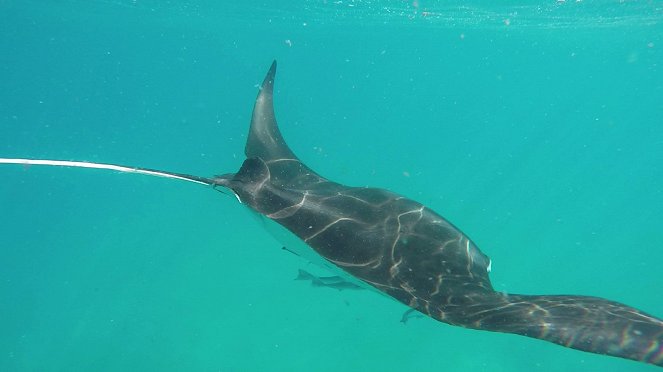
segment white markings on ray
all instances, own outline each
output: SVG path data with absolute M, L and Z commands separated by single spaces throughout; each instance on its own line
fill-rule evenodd
M 253 187 L 253 193 L 252 191 L 254 198 L 258 191 L 262 189 L 266 182 L 271 181 L 271 172 L 268 166 L 266 166 L 267 174 L 267 176 L 257 184 Z
M 415 301 L 415 302 L 410 304 L 411 307 L 415 307 L 413 306 L 416 305 L 416 301 L 417 298 L 415 294 L 414 296 L 415 289 L 414 287 L 410 285 L 408 281 L 404 281 L 400 283 L 400 287 L 410 295 L 412 296 L 412 297 L 411 301 Z
M 459 242 L 461 238 L 459 237 L 444 242 L 442 245 L 437 248 L 437 251 L 441 254 L 443 254 L 448 245 Z
M 343 217 L 342 217 L 330 223 L 324 227 L 319 231 L 303 240 L 307 242 L 311 239 L 315 238 L 315 237 L 324 232 L 329 228 L 339 222 L 342 221 L 346 220 L 359 222 L 351 218 Z
M 435 277 L 437 277 L 434 291 L 432 293 L 431 291 L 430 297 L 432 297 L 438 294 L 443 280 L 442 275 L 443 274 L 439 274 Z
M 335 260 L 328 258 L 326 259 L 337 265 L 345 267 L 366 267 L 379 260 L 379 258 L 376 258 L 367 262 L 363 263 L 350 263 L 342 261 Z M 362 280 L 364 280 L 363 277 Z
M 339 196 L 350 198 L 358 201 L 362 203 L 367 204 L 372 206 L 372 204 L 365 200 L 352 195 L 346 194 L 339 192 L 337 192 L 336 195 Z
M 530 304 L 533 308 L 529 311 L 529 315 L 533 315 L 535 311 L 538 311 L 543 312 L 543 313 L 545 317 L 549 317 L 551 315 L 549 311 L 535 303 Z
M 229 189 L 240 204 L 244 204 L 243 203 L 240 197 L 234 190 L 230 189 Z
M 399 266 L 403 261 L 403 258 L 401 257 L 397 260 L 399 261 L 394 262 L 392 266 L 390 267 L 389 272 L 391 277 L 394 278 L 398 275 L 400 271 Z M 393 261 L 393 256 L 392 258 L 392 263 Z
M 473 276 L 472 272 L 472 268 L 474 264 L 474 259 L 472 254 L 470 250 L 471 248 L 469 239 L 466 239 L 466 245 L 465 249 L 467 256 L 468 259 L 467 270 L 471 278 Z
M 0 164 L 38 165 L 55 166 L 112 170 L 127 173 L 134 173 L 180 180 L 206 185 L 211 185 L 211 183 L 196 179 L 192 175 L 191 178 L 184 175 L 180 175 L 172 173 L 141 168 L 101 163 L 77 161 L 48 160 L 46 159 L 22 159 L 0 158 Z
M 266 216 L 273 219 L 277 219 L 289 217 L 295 214 L 304 204 L 309 193 L 308 191 L 305 191 L 302 198 L 300 202 L 291 206 L 282 209 L 276 212 L 275 212 Z
M 266 161 L 266 164 L 272 164 L 280 162 L 301 162 L 297 159 L 289 158 L 283 158 L 281 159 L 274 159 Z
M 634 319 L 625 317 L 622 315 L 614 312 L 608 311 L 608 313 L 612 314 L 612 315 L 626 319 L 634 320 L 638 322 L 641 322 L 648 323 L 652 321 L 663 325 L 662 321 L 656 318 L 637 312 L 638 311 L 634 309 L 632 310 L 627 310 L 626 312 L 635 317 L 639 318 L 641 319 Z
M 370 266 L 371 269 L 375 269 L 381 266 L 384 256 L 383 254 L 378 254 L 376 260 L 375 260 L 373 265 Z
M 415 224 L 422 218 L 424 206 L 421 206 L 420 208 L 408 211 L 398 214 L 396 219 L 398 225 L 397 229 L 397 233 L 391 245 L 390 254 L 390 259 L 393 264 L 392 265 L 389 270 L 391 277 L 393 278 L 397 277 L 400 271 L 399 267 L 403 262 L 403 258 L 402 256 L 396 259 L 395 255 L 396 247 L 401 238 L 402 227 L 401 218 L 405 215 L 415 213 L 419 213 L 419 217 L 417 221 L 412 224 Z
M 500 306 L 494 305 L 496 306 L 483 310 L 477 311 L 472 313 L 473 316 L 477 316 L 485 314 L 498 313 L 502 311 L 503 310 L 508 309 L 513 307 L 517 307 L 517 305 L 530 305 L 529 303 L 521 302 L 515 302 L 511 303 L 504 303 L 504 304 Z
M 362 281 L 379 288 L 385 288 L 397 291 L 402 291 L 402 288 L 389 285 L 382 283 L 375 282 L 364 278 L 361 278 Z
M 420 206 L 420 208 L 404 212 L 397 215 L 397 224 L 398 222 L 397 234 L 391 246 L 391 261 L 395 263 L 395 252 L 396 246 L 401 237 L 401 232 L 402 228 L 401 219 L 404 215 L 415 213 L 419 213 L 419 217 L 417 223 L 423 216 L 423 212 L 424 206 Z M 412 223 L 416 225 L 416 222 Z
M 344 193 L 342 192 L 337 192 L 336 195 L 349 198 L 360 202 L 364 204 L 366 204 L 374 208 L 379 208 L 389 203 L 393 202 L 394 199 L 388 198 L 382 202 L 377 204 L 375 204 L 365 200 L 353 195 Z M 359 189 L 367 189 L 367 187 L 362 187 Z

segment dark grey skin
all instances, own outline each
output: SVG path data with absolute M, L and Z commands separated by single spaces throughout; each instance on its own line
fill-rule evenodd
M 136 168 L 231 190 L 243 204 L 259 214 L 276 222 L 296 236 L 320 256 L 326 265 L 332 264 L 367 285 L 422 313 L 442 322 L 467 328 L 515 334 L 541 339 L 571 348 L 663 366 L 663 321 L 629 306 L 596 297 L 569 295 L 520 295 L 495 292 L 489 278 L 490 259 L 462 232 L 441 216 L 419 203 L 384 189 L 345 186 L 323 178 L 301 162 L 287 146 L 277 126 L 273 105 L 273 89 L 276 67 L 274 61 L 263 82 L 256 101 L 245 151 L 246 159 L 237 173 L 210 178 Z
M 285 143 L 276 123 L 273 105 L 273 90 L 276 66 L 274 61 L 264 80 L 256 101 L 245 151 L 246 159 L 238 172 L 213 178 L 214 184 L 230 189 L 249 208 L 285 227 L 326 260 L 358 279 L 414 309 L 442 322 L 468 328 L 518 334 L 548 341 L 572 348 L 599 354 L 605 354 L 663 366 L 663 321 L 631 307 L 601 298 L 571 295 L 519 295 L 496 292 L 490 283 L 489 270 L 490 261 L 464 233 L 433 211 L 419 203 L 384 189 L 345 186 L 323 178 L 300 161 Z

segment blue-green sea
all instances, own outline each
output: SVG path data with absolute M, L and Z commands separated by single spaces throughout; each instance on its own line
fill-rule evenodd
M 498 291 L 529 294 L 582 294 L 610 298 L 663 318 L 663 0 L 434 1 L 326 0 L 233 1 L 191 0 L 0 0 L 0 157 L 89 161 L 129 165 L 206 176 L 238 171 L 244 157 L 244 146 L 257 89 L 273 59 L 279 60 L 274 103 L 282 133 L 295 153 L 320 174 L 346 185 L 385 187 L 430 206 L 465 232 L 492 260 L 491 280 Z M 192 183 L 109 171 L 0 164 L 0 371 L 658 371 L 655 366 L 572 350 L 535 339 L 457 328 L 424 317 L 399 322 L 407 307 L 370 291 L 339 291 L 294 280 L 299 269 L 330 275 L 286 251 L 235 198 Z

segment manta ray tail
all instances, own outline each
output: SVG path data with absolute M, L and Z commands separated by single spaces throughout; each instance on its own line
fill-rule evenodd
M 0 158 L 0 164 L 14 164 L 30 166 L 33 165 L 56 166 L 80 168 L 100 169 L 116 171 L 126 173 L 131 173 L 182 180 L 204 185 L 215 185 L 215 181 L 208 178 L 185 174 L 137 167 L 113 164 L 87 162 L 81 161 L 71 161 L 44 159 L 30 159 L 8 158 Z
M 663 367 L 663 321 L 635 309 L 619 303 L 595 297 L 558 295 L 552 296 L 508 295 L 496 292 L 486 294 L 466 297 L 471 303 L 460 306 L 448 304 L 439 308 L 441 321 L 469 328 L 516 334 L 544 340 L 571 348 L 599 354 L 603 354 L 645 362 Z

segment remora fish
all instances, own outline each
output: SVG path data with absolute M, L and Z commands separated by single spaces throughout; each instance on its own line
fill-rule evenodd
M 321 287 L 325 287 L 335 289 L 339 291 L 348 290 L 362 289 L 362 287 L 355 284 L 347 281 L 340 276 L 325 276 L 319 277 L 312 274 L 304 270 L 300 269 L 298 272 L 298 276 L 294 280 L 310 281 L 312 286 Z
M 442 322 L 467 328 L 516 334 L 549 341 L 566 347 L 663 366 L 663 321 L 631 307 L 601 298 L 573 295 L 521 295 L 496 292 L 489 281 L 490 261 L 464 233 L 432 210 L 417 202 L 383 189 L 345 186 L 322 177 L 302 163 L 287 146 L 277 126 L 273 106 L 273 90 L 276 67 L 275 61 L 265 77 L 256 100 L 245 151 L 246 158 L 238 172 L 210 178 L 156 170 L 108 164 L 51 160 L 17 159 L 0 159 L 0 163 L 69 166 L 116 170 L 178 179 L 230 190 L 238 200 L 266 220 L 275 222 L 282 228 L 276 231 L 288 248 L 294 248 L 293 242 L 301 243 L 296 253 L 333 270 L 359 285 L 372 288 L 397 300 L 418 311 Z

